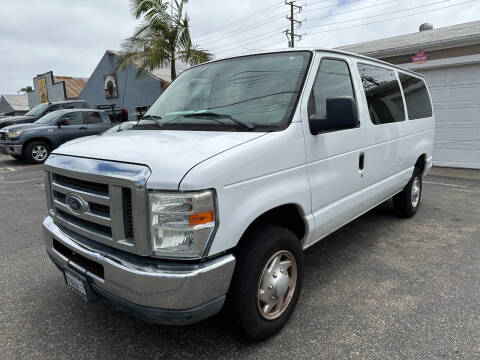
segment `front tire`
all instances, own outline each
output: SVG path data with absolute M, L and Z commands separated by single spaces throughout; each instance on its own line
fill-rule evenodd
M 237 264 L 233 278 L 230 301 L 236 322 L 249 337 L 254 340 L 260 340 L 268 338 L 275 334 L 286 324 L 294 310 L 300 294 L 303 282 L 303 251 L 298 238 L 289 230 L 280 226 L 268 225 L 262 225 L 250 230 L 241 243 L 237 253 Z
M 398 194 L 394 196 L 393 200 L 394 208 L 396 212 L 400 217 L 407 218 L 413 217 L 419 208 L 421 197 L 423 184 L 422 183 L 422 172 L 415 166 L 412 177 L 409 182 L 402 191 Z
M 32 164 L 41 164 L 45 162 L 49 155 L 51 150 L 49 145 L 42 141 L 33 141 L 26 146 L 24 152 L 24 156 L 27 161 Z

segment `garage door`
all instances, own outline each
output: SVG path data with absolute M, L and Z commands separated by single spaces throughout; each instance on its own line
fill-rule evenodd
M 433 157 L 434 165 L 480 169 L 480 64 L 425 70 L 421 71 L 426 77 L 434 105 L 436 121 L 436 132 Z

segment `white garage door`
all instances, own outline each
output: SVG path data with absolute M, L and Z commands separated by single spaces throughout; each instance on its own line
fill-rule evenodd
M 436 121 L 436 132 L 433 157 L 434 165 L 480 169 L 480 64 L 425 70 L 421 71 L 426 77 L 434 105 Z

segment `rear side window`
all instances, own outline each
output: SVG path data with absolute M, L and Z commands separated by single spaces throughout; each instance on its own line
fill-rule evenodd
M 72 113 L 68 113 L 62 116 L 62 119 L 66 119 L 67 121 L 67 125 L 83 125 L 83 116 L 81 112 L 70 112 Z
M 322 118 L 326 118 L 326 100 L 330 97 L 337 97 L 348 96 L 354 98 L 354 93 L 349 68 L 346 62 L 342 60 L 332 59 L 322 59 L 309 100 L 309 116 L 314 115 Z
M 102 119 L 99 113 L 97 112 L 87 112 L 87 124 L 97 124 L 102 123 Z
M 403 101 L 398 80 L 394 71 L 380 67 L 359 63 L 358 68 L 361 78 L 367 101 L 370 117 L 372 122 L 377 125 L 396 122 L 405 120 L 405 114 Z
M 400 82 L 401 82 L 404 94 L 407 107 L 408 118 L 411 120 L 425 118 L 432 116 L 432 107 L 428 93 L 427 89 L 423 80 L 418 78 L 401 73 L 399 73 Z

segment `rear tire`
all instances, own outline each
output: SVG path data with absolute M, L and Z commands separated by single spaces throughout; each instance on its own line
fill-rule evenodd
M 280 226 L 268 225 L 262 225 L 250 230 L 241 243 L 236 253 L 237 263 L 229 296 L 235 320 L 242 330 L 253 340 L 260 340 L 268 338 L 275 334 L 286 324 L 294 310 L 301 291 L 303 280 L 303 251 L 298 238 L 289 230 Z
M 26 146 L 24 150 L 24 156 L 27 161 L 32 164 L 42 164 L 47 159 L 49 155 L 51 150 L 49 144 L 42 141 L 33 141 Z
M 422 172 L 415 166 L 412 177 L 408 183 L 402 191 L 398 194 L 393 197 L 394 208 L 398 216 L 405 218 L 409 218 L 414 216 L 418 209 L 420 205 L 421 196 L 422 192 Z

